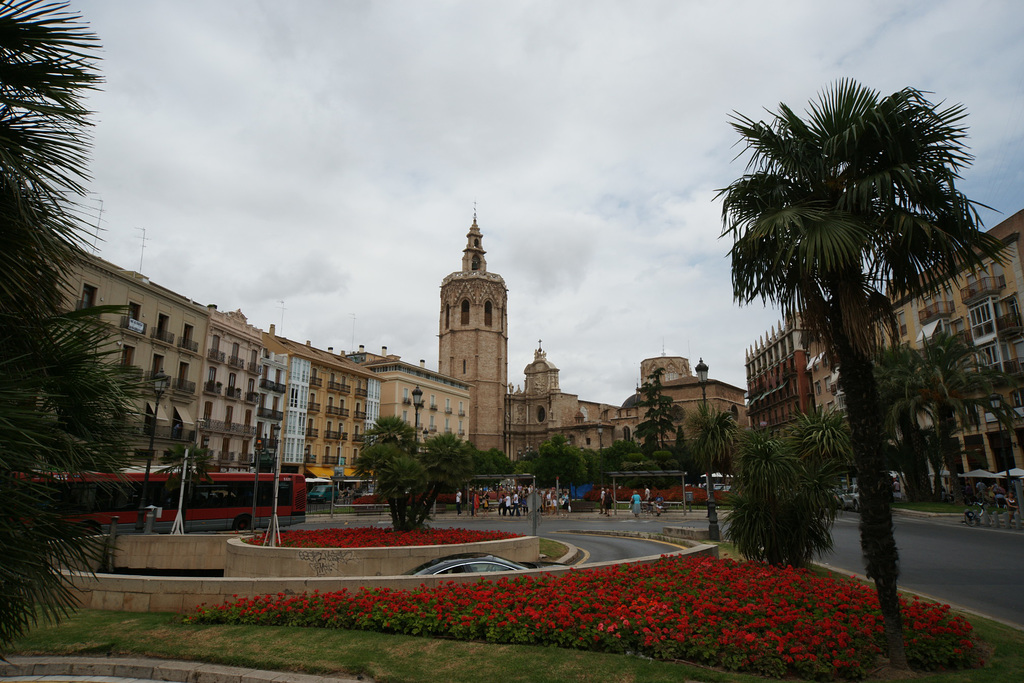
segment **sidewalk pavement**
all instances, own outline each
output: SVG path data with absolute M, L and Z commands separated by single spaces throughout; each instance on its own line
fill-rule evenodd
M 12 656 L 5 661 L 0 660 L 0 681 L 53 681 L 91 683 L 353 683 L 372 683 L 370 678 L 326 677 L 286 672 L 268 671 L 179 660 L 167 660 L 133 657 L 129 658 L 72 656 Z

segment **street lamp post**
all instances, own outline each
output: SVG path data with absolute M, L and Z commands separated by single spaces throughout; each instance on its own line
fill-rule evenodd
M 604 485 L 603 477 L 604 471 L 602 457 L 601 453 L 603 449 L 603 426 L 599 423 L 597 430 L 599 438 L 598 465 L 601 471 L 601 487 L 603 491 Z
M 707 507 L 709 526 L 709 540 L 716 541 L 720 541 L 720 533 L 716 506 L 714 496 L 714 492 L 709 461 L 706 476 Z M 708 376 L 708 366 L 704 363 L 701 357 L 695 369 L 701 387 L 702 395 L 702 406 L 706 409 L 707 405 L 706 394 L 706 387 Z
M 1015 485 L 1011 477 L 1010 472 L 1012 460 L 1012 435 L 1010 435 L 1010 448 L 1008 454 L 1005 448 L 1003 425 L 999 421 L 999 450 L 1005 469 L 1007 484 L 1007 492 Z M 992 393 L 989 398 L 991 407 L 995 415 L 1001 406 L 1003 399 L 1001 395 L 997 393 Z
M 139 501 L 136 525 L 136 532 L 144 531 L 146 510 L 148 503 L 148 491 L 151 469 L 154 453 L 156 425 L 160 401 L 169 384 L 169 378 L 161 370 L 157 370 L 153 376 L 155 401 L 150 432 L 146 466 L 142 490 Z
M 418 445 L 419 440 L 419 410 L 424 406 L 423 397 L 423 393 L 417 384 L 412 393 L 415 417 L 414 422 L 415 433 L 414 437 Z

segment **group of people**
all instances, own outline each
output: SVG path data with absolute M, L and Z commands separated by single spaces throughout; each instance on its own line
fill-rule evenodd
M 462 515 L 464 502 L 469 516 L 487 512 L 496 507 L 500 516 L 523 516 L 529 513 L 529 499 L 534 490 L 533 486 L 518 485 L 513 487 L 500 488 L 493 490 L 487 488 L 470 490 L 465 494 L 460 489 L 455 496 L 456 515 Z M 540 503 L 539 510 L 543 516 L 567 515 L 571 510 L 571 502 L 568 489 L 560 489 L 552 488 L 538 490 Z
M 1009 520 L 1012 524 L 1019 509 L 1019 505 L 1012 485 L 1008 491 L 1002 487 L 997 480 L 992 486 L 986 485 L 984 481 L 979 479 L 973 488 L 968 484 L 964 484 L 964 498 L 967 503 L 979 503 L 995 506 L 1001 509 L 1006 509 L 1009 515 Z

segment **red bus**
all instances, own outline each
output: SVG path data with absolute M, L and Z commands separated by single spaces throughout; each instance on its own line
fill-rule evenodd
M 116 516 L 118 533 L 133 532 L 136 528 L 141 491 L 145 477 L 143 473 L 131 472 L 118 474 L 91 473 L 69 477 L 56 477 L 48 483 L 49 499 L 45 504 L 51 505 L 70 519 L 81 521 L 98 531 L 108 531 Z M 253 497 L 255 485 L 254 473 L 209 473 L 212 480 L 190 485 L 183 510 L 185 533 L 229 530 L 240 531 L 253 528 Z M 278 520 L 281 527 L 305 522 L 306 502 L 305 476 L 297 474 L 280 474 L 278 490 Z M 178 511 L 179 490 L 166 488 L 168 473 L 150 473 L 146 503 L 158 508 L 153 530 L 160 533 L 170 532 Z M 272 513 L 273 473 L 260 473 L 256 498 L 257 526 L 268 527 Z

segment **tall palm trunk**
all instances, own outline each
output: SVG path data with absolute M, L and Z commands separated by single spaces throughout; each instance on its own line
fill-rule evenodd
M 834 338 L 840 369 L 839 384 L 846 396 L 846 405 L 855 462 L 857 466 L 861 506 L 860 536 L 867 574 L 875 583 L 883 619 L 890 664 L 898 668 L 908 668 L 902 629 L 902 618 L 897 587 L 898 571 L 898 553 L 894 537 L 891 513 L 892 488 L 884 457 L 883 423 L 871 359 L 853 348 L 845 334 L 840 332 L 841 324 L 836 324 Z

